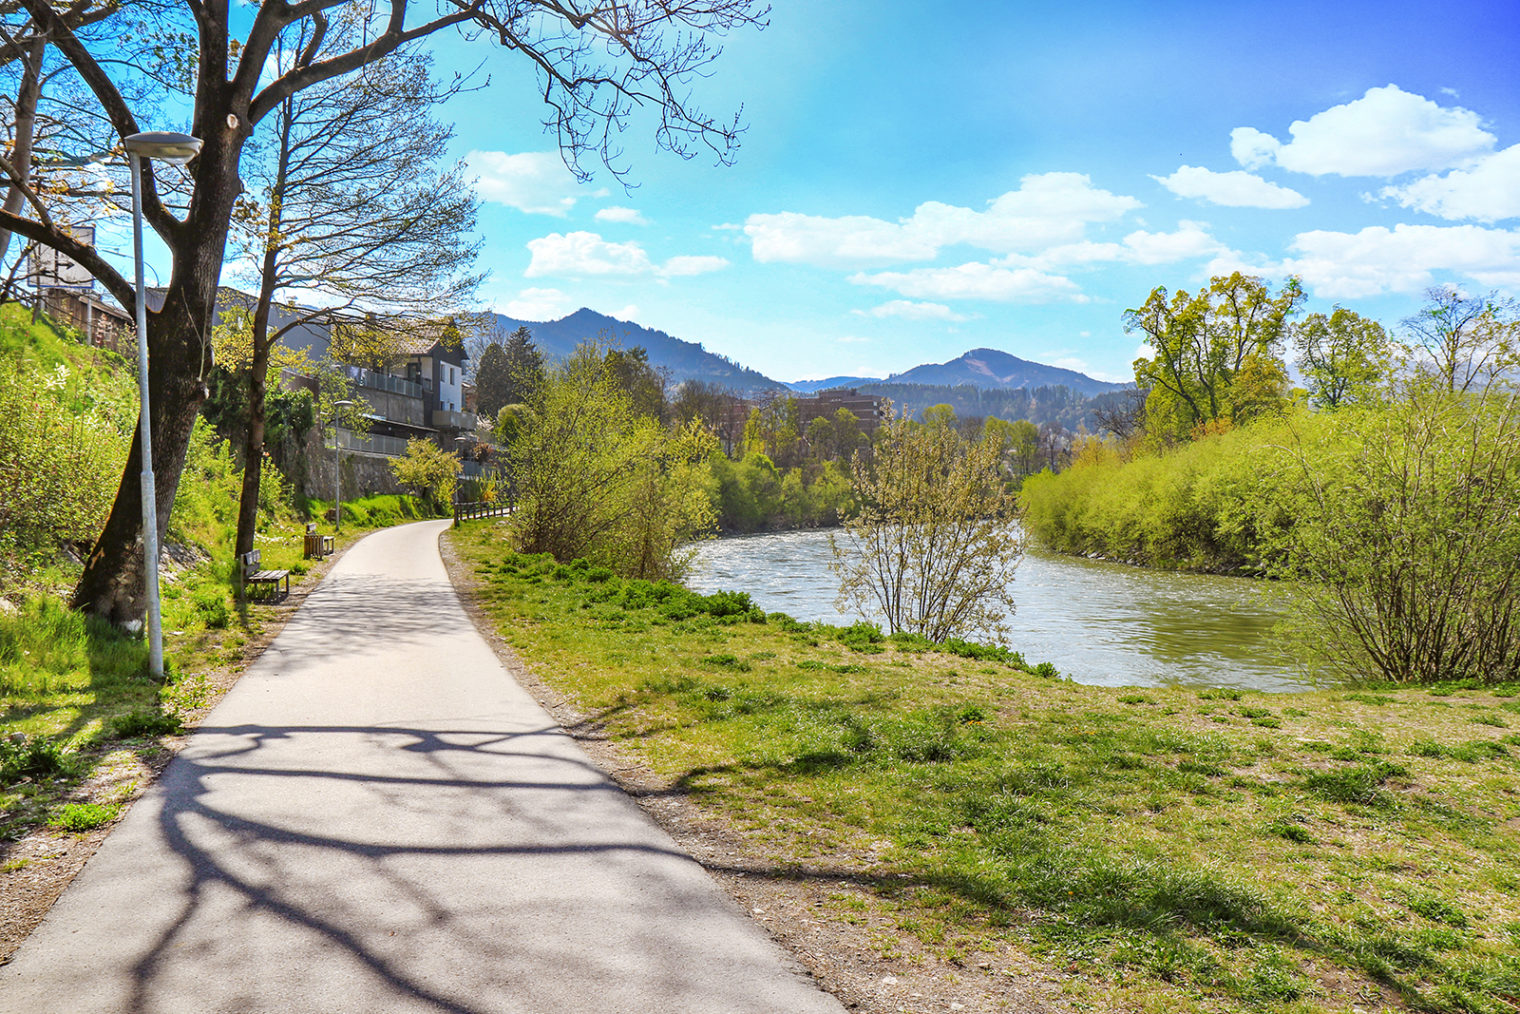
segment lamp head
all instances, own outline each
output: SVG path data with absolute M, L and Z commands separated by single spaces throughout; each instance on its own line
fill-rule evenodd
M 142 158 L 152 158 L 174 164 L 188 163 L 201 149 L 203 140 L 187 134 L 172 132 L 141 132 L 123 139 L 128 151 Z

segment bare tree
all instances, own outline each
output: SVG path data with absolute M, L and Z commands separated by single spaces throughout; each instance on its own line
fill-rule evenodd
M 194 55 L 181 48 L 194 108 L 188 126 L 204 145 L 181 178 L 150 163 L 143 172 L 145 218 L 167 246 L 172 264 L 160 307 L 149 315 L 150 401 L 159 519 L 166 525 L 210 366 L 207 339 L 216 311 L 217 288 L 234 209 L 241 194 L 240 160 L 255 127 L 266 121 L 286 99 L 331 80 L 348 77 L 414 41 L 453 27 L 470 36 L 487 35 L 535 65 L 550 125 L 572 170 L 585 177 L 587 159 L 596 155 L 621 177 L 616 138 L 636 107 L 651 106 L 657 111 L 656 139 L 663 147 L 688 157 L 704 147 L 724 162 L 733 154 L 740 132 L 739 123 L 711 118 L 689 103 L 686 82 L 705 73 L 718 52 L 710 39 L 742 26 L 762 24 L 767 11 L 754 0 L 442 0 L 425 8 L 402 0 L 376 0 L 366 34 L 351 47 L 329 43 L 328 34 L 339 0 L 272 2 L 236 9 L 224 0 L 185 0 L 157 12 L 160 29 L 193 40 Z M 106 526 L 88 558 L 73 600 L 76 606 L 116 622 L 132 621 L 145 613 L 138 450 L 134 444 Z M 125 84 L 143 80 L 143 68 L 119 64 L 120 40 L 79 33 L 49 0 L 17 0 L 40 31 L 44 31 L 121 138 L 143 131 L 142 102 L 134 102 Z M 29 215 L 0 211 L 0 227 L 60 250 L 91 272 L 126 308 L 136 307 L 133 287 L 117 270 L 48 215 L 28 190 Z M 265 77 L 276 41 L 305 22 L 311 57 Z M 166 198 L 174 181 L 182 180 L 183 205 L 176 210 Z
M 274 109 L 272 139 L 250 149 L 254 187 L 235 207 L 233 239 L 258 267 L 246 375 L 248 400 L 236 553 L 252 550 L 257 518 L 265 425 L 266 384 L 272 349 L 284 334 L 306 323 L 334 323 L 355 306 L 386 305 L 391 319 L 385 334 L 394 335 L 405 328 L 397 316 L 436 318 L 456 308 L 473 292 L 480 277 L 468 272 L 481 243 L 469 239 L 477 204 L 461 165 L 440 167 L 452 129 L 431 120 L 431 107 L 459 90 L 459 80 L 440 88 L 429 77 L 430 58 L 413 44 L 364 68 L 349 80 L 328 80 L 286 98 Z M 299 67 L 313 59 L 314 26 L 303 22 L 275 43 L 272 56 L 279 65 Z M 314 296 L 323 307 L 286 314 L 279 327 L 271 327 L 271 307 L 281 294 Z M 341 13 L 328 29 L 328 40 L 346 48 L 357 42 L 364 25 Z
M 1465 392 L 1477 385 L 1482 386 L 1515 367 L 1520 356 L 1520 330 L 1513 303 L 1501 300 L 1495 293 L 1485 297 L 1468 295 L 1452 285 L 1428 288 L 1426 305 L 1402 322 L 1413 341 L 1417 354 L 1451 392 Z

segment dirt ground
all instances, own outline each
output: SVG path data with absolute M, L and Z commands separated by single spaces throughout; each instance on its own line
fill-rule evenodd
M 643 809 L 719 882 L 732 897 L 848 1009 L 869 1014 L 926 1014 L 950 1011 L 1040 1013 L 1072 1010 L 1062 997 L 1063 973 L 1030 963 L 1017 953 L 980 953 L 961 963 L 945 962 L 926 952 L 872 909 L 870 889 L 859 882 L 859 866 L 842 856 L 836 868 L 815 864 L 801 872 L 676 793 L 600 736 L 595 726 L 537 678 L 497 634 L 474 600 L 472 576 L 444 542 L 444 562 L 472 620 L 505 666 L 608 775 L 633 796 Z M 42 827 L 0 850 L 0 964 L 5 964 L 111 831 L 111 825 L 78 836 Z M 184 743 L 184 737 L 163 737 L 161 748 L 136 756 L 124 750 L 107 756 L 93 777 L 71 796 L 71 801 L 129 803 L 141 794 Z M 213 688 L 205 705 L 185 717 L 187 728 L 198 724 L 278 633 L 335 562 L 334 556 L 314 566 L 283 604 L 259 607 L 262 622 L 237 664 L 204 673 Z M 860 904 L 841 906 L 840 897 L 857 896 Z

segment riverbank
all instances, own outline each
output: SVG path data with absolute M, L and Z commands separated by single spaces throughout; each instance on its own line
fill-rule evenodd
M 783 941 L 806 932 L 799 919 L 856 932 L 879 985 L 866 1009 L 987 1009 L 1028 998 L 1021 985 L 1042 981 L 1074 1009 L 1129 1011 L 1511 1010 L 1520 990 L 1520 866 L 1519 688 L 1311 692 L 1270 696 L 1230 689 L 1106 688 L 1038 678 L 1011 666 L 771 618 L 760 624 L 737 597 L 717 612 L 596 572 L 508 559 L 483 524 L 452 537 L 480 576 L 479 603 L 545 691 L 581 717 L 576 733 L 602 741 L 646 799 L 688 804 L 732 839 L 732 854 L 707 861 L 802 893 L 797 926 L 773 926 Z M 823 957 L 810 961 L 806 941 L 793 945 L 821 978 L 845 974 Z

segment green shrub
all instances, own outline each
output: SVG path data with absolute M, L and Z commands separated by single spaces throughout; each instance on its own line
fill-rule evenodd
M 59 813 L 49 823 L 53 826 L 69 832 L 80 833 L 91 831 L 112 821 L 120 814 L 121 806 L 114 804 L 76 804 L 66 804 Z
M 66 776 L 72 772 L 71 759 L 56 742 L 48 738 L 18 735 L 0 739 L 0 783 L 9 783 L 24 778 L 48 778 Z
M 140 709 L 115 717 L 110 724 L 110 731 L 112 736 L 123 739 L 154 737 L 165 735 L 176 735 L 184 731 L 183 721 L 176 715 L 162 712 Z

